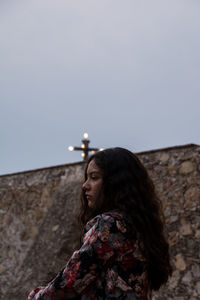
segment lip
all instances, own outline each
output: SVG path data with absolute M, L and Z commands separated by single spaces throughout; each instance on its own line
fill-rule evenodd
M 86 198 L 89 199 L 91 198 L 91 195 L 87 194 L 86 193 Z

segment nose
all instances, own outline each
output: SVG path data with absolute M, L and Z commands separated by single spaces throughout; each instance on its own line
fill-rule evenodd
M 85 191 L 89 189 L 89 187 L 88 180 L 87 180 L 83 183 L 82 188 L 84 191 Z

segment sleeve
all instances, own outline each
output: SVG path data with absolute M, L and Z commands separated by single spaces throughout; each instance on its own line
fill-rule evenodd
M 81 294 L 85 289 L 95 281 L 101 269 L 104 268 L 114 259 L 115 245 L 117 241 L 116 230 L 112 230 L 115 220 L 109 216 L 102 215 L 97 218 L 96 223 L 85 234 L 83 238 L 83 245 L 79 250 L 75 251 L 63 270 L 58 274 L 56 278 L 49 283 L 46 287 L 38 287 L 31 292 L 26 300 L 58 300 L 77 299 L 77 296 Z

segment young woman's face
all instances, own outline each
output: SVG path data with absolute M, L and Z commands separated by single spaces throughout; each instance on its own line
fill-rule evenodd
M 102 202 L 103 192 L 102 188 L 103 182 L 103 174 L 101 169 L 96 165 L 94 160 L 92 160 L 89 164 L 87 170 L 87 179 L 84 183 L 82 187 L 83 191 L 84 190 L 86 198 L 87 198 L 88 204 L 89 207 L 92 208 L 97 204 L 97 205 L 101 203 Z

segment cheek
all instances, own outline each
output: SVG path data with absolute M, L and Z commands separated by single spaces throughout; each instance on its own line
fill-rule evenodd
M 100 196 L 102 192 L 102 184 L 100 183 L 96 186 L 96 187 L 95 191 L 96 190 L 95 194 L 97 195 L 95 196 Z

